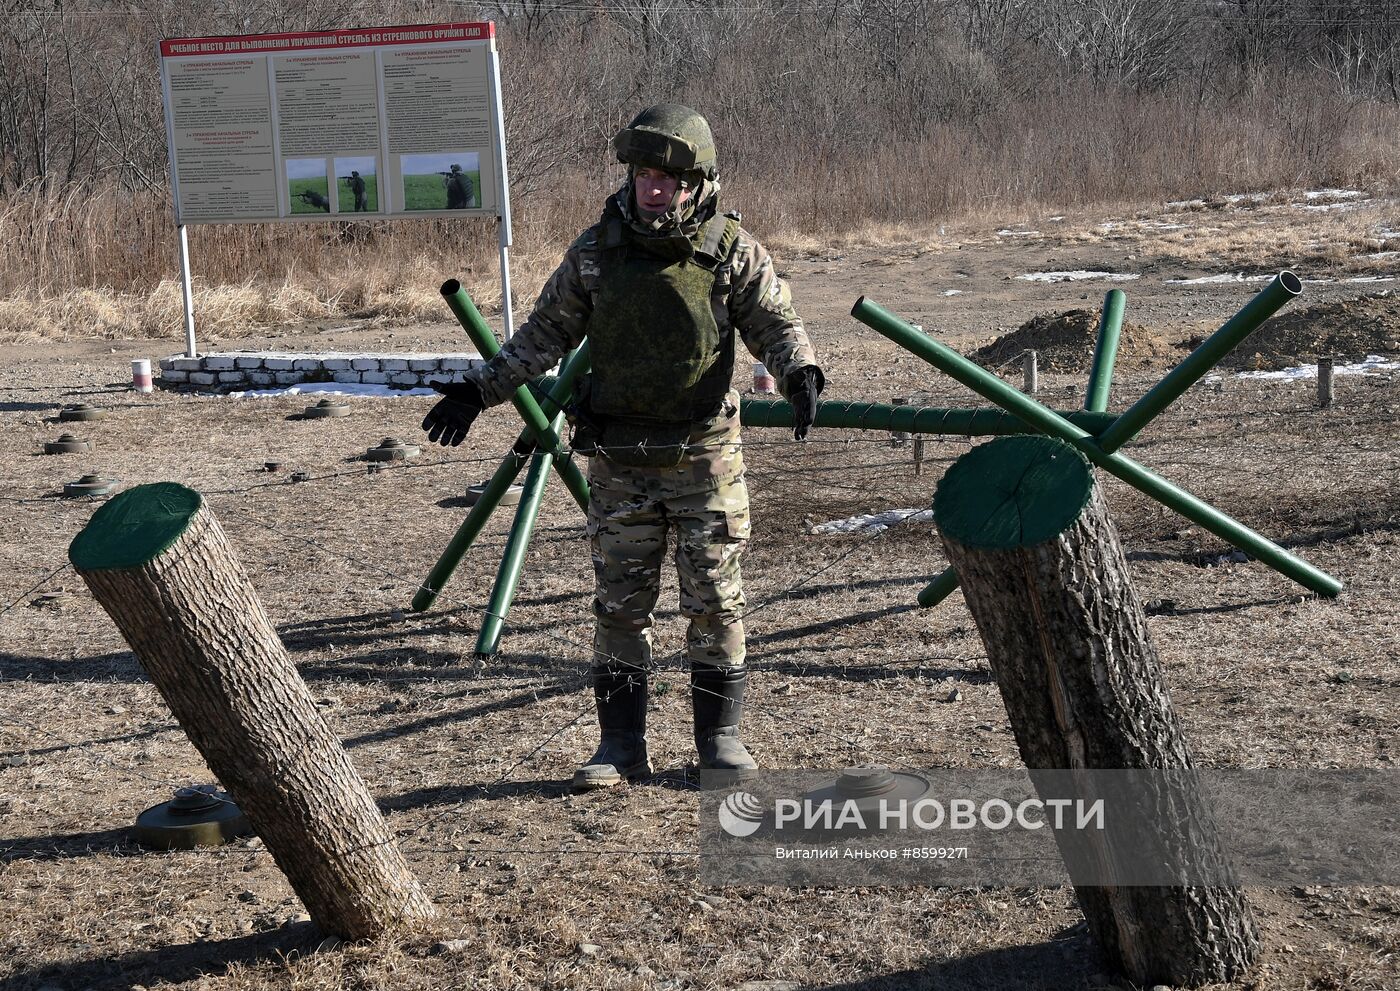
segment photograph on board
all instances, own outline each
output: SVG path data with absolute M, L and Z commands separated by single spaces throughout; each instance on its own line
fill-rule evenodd
M 329 213 L 331 204 L 326 160 L 321 158 L 287 159 L 285 163 L 288 180 L 289 201 L 292 215 Z
M 337 181 L 338 212 L 343 214 L 359 212 L 378 212 L 380 208 L 377 185 L 377 160 L 372 156 L 336 157 L 335 162 L 335 173 Z
M 406 210 L 480 209 L 480 169 L 478 152 L 459 151 L 432 154 L 404 155 L 400 157 L 400 167 L 403 183 L 403 202 Z

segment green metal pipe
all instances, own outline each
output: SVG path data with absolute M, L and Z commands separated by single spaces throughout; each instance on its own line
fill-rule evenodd
M 861 297 L 853 307 L 853 316 L 990 401 L 1000 405 L 1041 432 L 1072 443 L 1093 463 L 1314 592 L 1335 597 L 1343 587 L 1340 582 L 1123 455 L 1106 451 L 1083 429 L 1069 422 L 961 355 L 921 333 L 885 309 Z
M 521 385 L 512 396 L 511 401 L 531 432 L 539 448 L 552 454 L 554 467 L 578 505 L 586 510 L 588 499 L 588 488 L 586 480 L 563 446 L 557 429 L 551 429 L 549 421 L 528 386 Z M 457 279 L 450 279 L 442 284 L 440 291 L 448 306 L 482 356 L 488 360 L 500 351 L 500 347 L 492 331 Z
M 1301 293 L 1303 285 L 1293 272 L 1285 270 L 1214 334 L 1209 337 L 1158 383 L 1119 417 L 1098 439 L 1101 450 L 1112 453 L 1127 442 L 1211 369 L 1225 356 L 1283 306 Z
M 950 567 L 945 570 L 924 588 L 919 594 L 917 598 L 918 603 L 921 607 L 930 608 L 941 602 L 959 587 L 959 579 L 955 569 Z
M 1107 410 L 1115 361 L 1119 344 L 1126 297 L 1121 289 L 1113 289 L 1106 293 L 1096 339 L 1096 347 L 1087 388 L 1084 410 L 1102 412 Z M 1090 431 L 1097 435 L 1101 431 Z
M 505 619 L 515 595 L 537 519 L 553 456 L 541 450 L 533 456 L 493 588 L 478 635 L 475 651 L 477 658 L 491 658 L 497 653 Z M 555 420 L 555 430 L 559 429 L 563 417 Z
M 532 432 L 527 430 L 521 433 L 443 552 L 412 601 L 413 611 L 423 611 L 430 608 L 492 513 L 520 473 L 532 452 Z M 561 409 L 572 393 L 574 380 L 589 366 L 588 344 L 586 341 L 564 361 L 557 379 L 547 395 L 548 404 L 555 410 Z
M 891 430 L 913 433 L 970 436 L 989 436 L 1033 432 L 1019 420 L 1000 409 L 941 408 L 842 401 L 819 402 L 815 423 L 816 427 Z M 741 404 L 741 424 L 755 427 L 789 427 L 793 425 L 791 404 L 784 400 L 742 399 Z M 1074 410 L 1059 414 L 1095 435 L 1106 428 L 1116 419 L 1112 414 Z

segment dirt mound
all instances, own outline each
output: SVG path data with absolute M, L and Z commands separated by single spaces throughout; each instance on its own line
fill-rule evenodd
M 1224 366 L 1240 369 L 1276 370 L 1314 361 L 1320 356 L 1329 356 L 1350 362 L 1362 360 L 1368 355 L 1390 355 L 1400 351 L 1400 294 L 1379 294 L 1349 300 L 1319 304 L 1291 312 L 1286 311 L 1272 318 L 1222 361 Z
M 1038 367 L 1044 371 L 1062 373 L 1087 372 L 1091 365 L 1095 349 L 1100 310 L 1076 309 L 1058 314 L 1047 314 L 1036 316 L 1011 333 L 1006 334 L 972 353 L 971 358 L 989 369 L 1018 360 L 1023 351 L 1034 350 L 1038 353 Z M 1141 326 L 1125 321 L 1122 326 L 1117 362 L 1142 363 L 1178 357 L 1177 352 L 1163 338 Z

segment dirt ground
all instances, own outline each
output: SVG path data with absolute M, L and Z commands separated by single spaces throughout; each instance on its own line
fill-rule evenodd
M 174 342 L 75 340 L 10 348 L 0 379 L 7 537 L 0 563 L 0 741 L 0 986 L 8 989 L 153 987 L 290 989 L 467 987 L 964 989 L 1121 987 L 1096 959 L 1070 888 L 707 888 L 698 882 L 696 788 L 674 576 L 663 592 L 656 647 L 662 668 L 650 715 L 656 777 L 606 794 L 571 795 L 563 783 L 597 740 L 586 676 L 591 574 L 580 512 L 552 485 L 499 658 L 483 666 L 471 654 L 509 519 L 495 518 L 432 612 L 407 612 L 412 593 L 464 515 L 463 487 L 486 477 L 519 427 L 509 408 L 485 415 L 469 442 L 372 475 L 359 456 L 386 434 L 414 440 L 429 399 L 356 399 L 346 419 L 298 420 L 306 397 L 247 399 L 126 389 L 128 360 L 173 352 Z M 1337 378 L 1335 405 L 1319 411 L 1312 384 L 1222 376 L 1192 389 L 1126 453 L 1344 581 L 1340 598 L 1319 599 L 1107 476 L 1104 484 L 1194 754 L 1202 766 L 1393 768 L 1400 725 L 1395 659 L 1400 641 L 1400 381 L 1394 371 Z M 315 697 L 386 813 L 414 869 L 444 913 L 441 925 L 364 945 L 326 946 L 257 839 L 203 852 L 144 853 L 125 834 L 136 814 L 210 775 L 107 617 L 65 564 L 67 546 L 97 505 L 56 497 L 62 483 L 90 471 L 131 484 L 175 479 L 205 492 Z M 919 588 L 946 563 L 931 524 L 906 524 L 877 535 L 813 536 L 812 523 L 928 503 L 940 472 L 971 446 L 966 438 L 931 441 L 923 474 L 881 434 L 827 430 L 800 447 L 780 430 L 747 430 L 745 451 L 756 528 L 745 562 L 753 684 L 744 737 L 767 767 L 1018 767 L 1019 757 L 973 621 L 958 595 L 931 611 L 913 605 Z M 1170 284 L 1165 280 L 1295 266 L 1305 281 L 1400 275 L 1371 228 L 1396 227 L 1396 202 L 1375 200 L 1344 221 L 1286 204 L 1000 221 L 983 229 L 930 231 L 901 243 L 790 247 L 778 255 L 829 375 L 829 397 L 883 401 L 918 389 L 938 405 L 986 405 L 847 316 L 863 293 L 967 353 L 1039 316 L 1096 307 L 1109 287 L 1127 292 L 1127 318 L 1174 349 L 1233 315 L 1263 283 Z M 1378 989 L 1400 987 L 1400 890 L 1390 886 L 1251 890 L 1266 950 L 1242 989 Z M 418 326 L 293 327 L 251 332 L 238 347 L 460 349 L 461 333 L 448 323 Z M 1381 312 L 1364 343 L 1394 358 L 1400 330 L 1384 284 L 1314 281 L 1290 310 L 1321 306 L 1314 341 L 1339 312 Z M 110 410 L 105 421 L 61 426 L 97 444 L 89 455 L 41 456 L 62 405 L 82 400 Z M 1112 409 L 1139 397 L 1176 359 L 1156 352 L 1123 364 Z M 1083 402 L 1082 374 L 1043 373 L 1042 399 L 1071 409 Z M 1141 274 L 1134 282 L 1030 282 L 1018 274 L 1082 269 Z

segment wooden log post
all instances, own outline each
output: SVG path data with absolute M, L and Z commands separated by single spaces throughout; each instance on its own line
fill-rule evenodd
M 1087 461 L 1072 446 L 1050 437 L 1001 438 L 976 448 L 953 464 L 938 486 L 934 504 L 936 524 L 982 638 L 1024 761 L 1036 780 L 1035 769 L 1156 769 L 1194 783 L 1193 763 L 1147 628 L 1145 612 L 1129 580 L 1126 560 Z M 1089 928 L 1108 962 L 1142 985 L 1190 986 L 1235 980 L 1251 966 L 1259 951 L 1257 926 L 1240 889 L 1228 885 L 1109 886 L 1076 884 L 1076 894 Z M 1145 798 L 1158 847 L 1227 873 L 1213 822 L 1191 788 Z M 1127 859 L 1121 849 L 1103 853 L 1105 861 Z M 1069 840 L 1056 833 L 1069 862 Z
M 321 931 L 346 939 L 370 938 L 396 923 L 435 916 L 435 908 L 414 877 L 370 793 L 294 667 L 214 515 L 197 492 L 175 483 L 158 483 L 129 489 L 100 508 L 69 548 L 70 561 L 123 634 L 193 744 L 247 816 Z
M 1333 401 L 1334 359 L 1330 357 L 1324 357 L 1318 359 L 1317 368 L 1318 373 L 1317 384 L 1317 393 L 1318 405 L 1320 409 L 1326 409 L 1330 407 Z

